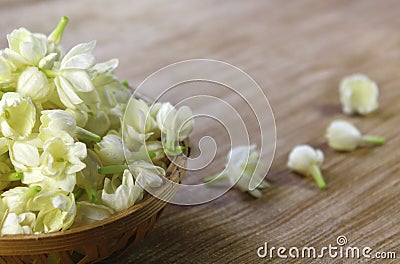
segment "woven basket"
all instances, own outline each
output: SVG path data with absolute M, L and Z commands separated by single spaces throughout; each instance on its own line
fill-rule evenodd
M 0 264 L 5 263 L 92 263 L 111 257 L 115 257 L 123 253 L 126 248 L 138 244 L 153 228 L 163 209 L 166 205 L 166 202 L 149 195 L 144 201 L 101 221 L 88 225 L 64 231 L 35 235 L 12 235 L 0 237 Z M 184 166 L 186 162 L 185 158 L 181 155 L 176 157 L 174 161 L 169 166 L 166 172 L 166 176 L 174 182 L 181 183 L 185 175 Z M 163 198 L 172 197 L 178 189 L 168 186 L 159 191 Z M 188 142 L 185 142 L 187 156 L 189 151 Z

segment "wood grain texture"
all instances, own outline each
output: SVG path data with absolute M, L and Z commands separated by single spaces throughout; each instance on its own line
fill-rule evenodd
M 369 1 L 215 1 L 84 1 L 0 1 L 0 47 L 6 47 L 5 34 L 17 27 L 24 26 L 33 31 L 49 32 L 62 14 L 69 16 L 71 21 L 64 39 L 65 48 L 69 48 L 75 43 L 97 39 L 96 55 L 99 61 L 115 57 L 120 59 L 118 75 L 136 85 L 156 70 L 173 62 L 193 58 L 210 58 L 228 62 L 244 70 L 256 80 L 268 97 L 275 114 L 278 140 L 275 158 L 268 176 L 273 187 L 264 191 L 261 199 L 255 200 L 235 190 L 212 202 L 198 206 L 168 206 L 153 231 L 142 244 L 132 250 L 120 261 L 132 263 L 264 263 L 257 257 L 256 249 L 265 242 L 275 246 L 311 246 L 320 247 L 334 244 L 337 236 L 346 235 L 351 246 L 368 246 L 377 251 L 395 251 L 400 258 L 400 203 L 398 197 L 400 189 L 400 33 L 400 4 L 397 0 Z M 365 73 L 378 83 L 381 93 L 379 110 L 367 117 L 345 117 L 340 110 L 337 87 L 341 77 L 357 72 Z M 353 122 L 365 133 L 384 136 L 388 143 L 382 147 L 360 149 L 348 154 L 339 153 L 327 148 L 324 138 L 325 127 L 335 118 L 345 118 Z M 326 191 L 318 190 L 311 179 L 301 177 L 288 171 L 286 167 L 287 156 L 292 147 L 306 142 L 325 151 L 326 160 L 322 167 L 328 186 Z M 210 171 L 220 170 L 224 160 L 223 145 Z M 194 138 L 206 134 L 213 135 L 213 126 L 196 128 Z M 324 257 L 323 262 L 344 263 L 345 259 L 331 259 Z M 302 260 L 308 263 L 320 263 L 322 260 Z M 222 93 L 220 97 L 228 100 L 229 95 Z M 286 260 L 294 263 L 300 260 Z M 397 263 L 389 260 L 384 263 Z

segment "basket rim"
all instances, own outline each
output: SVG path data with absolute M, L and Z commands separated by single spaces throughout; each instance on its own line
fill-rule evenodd
M 66 230 L 46 233 L 34 234 L 20 234 L 0 235 L 0 243 L 11 241 L 15 242 L 18 241 L 25 242 L 42 240 L 52 238 L 56 238 L 60 239 L 66 237 L 81 234 L 84 232 L 89 232 L 96 229 L 100 229 L 110 225 L 117 221 L 129 216 L 145 208 L 149 205 L 157 201 L 164 204 L 168 203 L 159 199 L 151 194 L 149 194 L 149 197 L 143 201 L 128 208 L 114 214 L 102 220 L 97 221 L 89 224 L 74 228 Z M 176 165 L 176 161 L 183 158 L 182 154 L 178 156 L 176 155 L 169 165 L 166 171 L 166 175 L 168 176 L 168 173 L 172 178 L 177 170 L 184 169 Z M 167 193 L 170 189 L 167 184 L 163 189 L 157 190 L 157 194 Z M 185 156 L 189 155 L 189 141 L 185 139 L 184 144 L 186 147 L 185 153 L 184 151 Z M 177 178 L 174 177 L 169 180 L 175 181 L 179 181 L 179 177 Z M 1 252 L 1 246 L 0 249 Z

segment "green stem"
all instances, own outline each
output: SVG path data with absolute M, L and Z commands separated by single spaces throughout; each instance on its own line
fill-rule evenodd
M 58 73 L 55 71 L 48 69 L 41 69 L 43 68 L 39 69 L 49 78 L 54 78 L 58 76 Z
M 8 173 L 7 177 L 9 181 L 16 181 L 21 180 L 21 179 L 23 175 L 23 173 L 21 172 L 13 172 L 9 174 Z
M 150 151 L 144 152 L 146 151 L 142 151 L 138 152 L 131 152 L 130 155 L 130 159 L 139 160 L 144 160 L 150 158 L 150 159 L 156 157 L 156 152 L 154 151 Z
M 97 201 L 97 197 L 96 190 L 92 188 L 86 188 L 86 192 L 89 198 L 90 203 L 95 203 Z
M 125 88 L 129 88 L 129 84 L 127 80 L 123 80 L 121 83 Z
M 75 133 L 78 138 L 81 139 L 92 141 L 96 142 L 97 143 L 101 141 L 103 139 L 100 136 L 87 130 L 80 127 L 77 127 Z
M 33 186 L 29 188 L 25 193 L 26 194 L 24 194 L 26 198 L 32 197 L 39 193 L 42 189 L 40 186 Z
M 64 31 L 68 23 L 69 19 L 65 16 L 63 16 L 57 26 L 50 35 L 49 38 L 49 39 L 57 45 L 59 45 L 61 41 L 63 34 Z
M 321 172 L 318 166 L 314 165 L 311 168 L 311 176 L 313 177 L 317 184 L 320 189 L 326 189 L 326 184 Z
M 73 192 L 74 197 L 76 201 L 83 195 L 84 191 L 82 188 L 79 188 L 74 191 Z
M 381 137 L 375 136 L 370 136 L 366 135 L 362 137 L 362 141 L 373 144 L 378 145 L 382 145 L 386 143 L 385 139 Z
M 127 165 L 109 165 L 111 166 L 106 166 L 98 168 L 98 173 L 101 174 L 109 174 L 120 173 L 124 172 L 125 169 L 129 169 Z
M 217 174 L 212 176 L 211 176 L 204 179 L 203 182 L 204 183 L 206 184 L 218 181 L 224 180 L 226 177 L 225 175 Z

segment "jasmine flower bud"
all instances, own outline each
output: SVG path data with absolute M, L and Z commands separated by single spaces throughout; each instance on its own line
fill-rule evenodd
M 326 133 L 326 137 L 328 141 L 329 146 L 336 150 L 343 151 L 351 151 L 357 148 L 361 144 L 359 143 L 365 142 L 378 145 L 384 144 L 386 142 L 383 138 L 372 136 L 362 136 L 361 132 L 352 124 L 349 122 L 341 120 L 336 120 L 331 123 L 327 129 Z
M 28 137 L 31 133 L 36 121 L 36 109 L 31 100 L 28 98 L 18 93 L 12 92 L 8 92 L 3 95 L 0 102 L 0 125 L 2 134 L 6 137 L 13 139 L 24 139 Z
M 346 77 L 341 81 L 339 89 L 340 95 L 340 99 L 342 106 L 343 112 L 347 114 L 358 114 L 365 115 L 372 112 L 378 108 L 378 98 L 379 92 L 378 87 L 375 82 L 371 80 L 366 76 L 362 74 L 356 74 Z
M 107 134 L 109 135 L 104 136 L 101 142 L 98 143 L 94 146 L 94 150 L 97 154 L 102 162 L 103 166 L 114 165 L 119 165 L 124 163 L 125 162 L 125 158 L 124 154 L 122 141 L 121 137 L 118 136 L 113 134 Z
M 17 92 L 24 95 L 29 97 L 37 103 L 40 103 L 48 100 L 52 91 L 52 87 L 49 83 L 45 74 L 35 67 L 30 67 L 23 71 L 18 80 Z
M 319 167 L 322 163 L 324 159 L 323 151 L 319 150 L 316 150 L 311 147 L 307 145 L 299 145 L 294 148 L 289 155 L 287 166 L 292 170 L 300 174 L 307 176 L 312 176 L 316 182 L 318 186 L 322 189 L 326 189 L 326 184 L 323 178 Z

